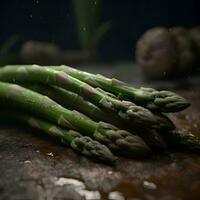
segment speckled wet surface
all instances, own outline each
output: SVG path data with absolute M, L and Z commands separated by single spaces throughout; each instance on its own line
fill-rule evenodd
M 200 199 L 200 155 L 191 154 L 182 152 L 174 152 L 157 155 L 149 159 L 135 160 L 120 158 L 114 167 L 94 162 L 77 154 L 70 149 L 54 141 L 42 136 L 40 132 L 31 130 L 28 128 L 14 125 L 10 126 L 2 124 L 0 128 L 0 199 L 4 200 L 44 200 L 77 200 L 82 199 L 91 200 L 106 199 L 119 200 L 190 200 Z M 184 111 L 170 116 L 179 128 L 190 130 L 194 134 L 200 137 L 200 89 L 197 87 L 177 91 L 192 103 L 192 106 Z

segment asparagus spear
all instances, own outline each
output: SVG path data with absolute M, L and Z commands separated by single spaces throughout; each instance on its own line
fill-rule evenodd
M 35 91 L 39 93 L 47 96 L 61 105 L 66 108 L 72 110 L 76 110 L 84 114 L 90 118 L 95 121 L 102 121 L 111 123 L 117 126 L 118 125 L 120 124 L 122 120 L 119 116 L 112 113 L 107 113 L 102 110 L 98 107 L 90 102 L 86 100 L 81 96 L 77 94 L 59 87 L 43 84 L 33 83 L 29 84 L 25 83 L 20 84 L 20 85 L 31 90 Z
M 110 149 L 117 153 L 123 154 L 127 156 L 134 156 L 141 157 L 149 155 L 152 152 L 149 148 L 141 138 L 133 135 L 127 131 L 121 130 L 110 124 L 102 122 L 98 123 L 84 117 L 77 112 L 66 109 L 49 98 L 40 94 L 24 88 L 18 85 L 7 83 L 0 82 L 0 102 L 4 105 L 12 105 L 18 108 L 34 114 L 59 125 L 66 128 L 77 130 L 86 135 L 93 137 L 100 142 L 107 145 Z
M 144 125 L 148 125 L 157 124 L 157 122 L 153 114 L 148 110 L 140 106 L 137 106 L 133 103 L 126 101 L 121 101 L 104 94 L 87 84 L 77 79 L 70 76 L 63 72 L 57 71 L 53 69 L 45 67 L 41 67 L 36 65 L 31 65 L 29 66 L 10 66 L 4 67 L 0 69 L 0 81 L 13 82 L 36 82 L 45 83 L 58 86 L 76 93 L 79 94 L 101 108 L 109 112 L 117 113 L 122 119 L 130 120 L 133 123 L 140 123 Z
M 62 65 L 64 66 L 61 66 L 53 67 L 53 69 L 66 72 L 68 74 L 93 86 L 101 88 L 105 90 L 113 93 L 117 95 L 123 99 L 129 99 L 137 104 L 145 107 L 151 110 L 159 112 L 175 112 L 180 111 L 186 108 L 190 105 L 184 98 L 180 96 L 175 93 L 168 91 L 158 91 L 154 89 L 150 88 L 144 88 L 142 87 L 138 89 L 130 86 L 123 82 L 113 78 L 111 79 L 108 78 L 99 74 L 95 75 L 91 73 L 85 72 L 66 66 Z
M 121 120 L 117 115 L 113 115 L 112 113 L 107 113 L 103 111 L 99 108 L 91 103 L 85 100 L 80 96 L 72 92 L 63 89 L 58 87 L 41 84 L 26 84 L 24 87 L 45 95 L 46 95 L 66 108 L 79 111 L 80 112 L 86 115 L 92 119 L 96 121 L 103 121 L 108 122 L 115 125 L 116 126 L 121 128 L 127 130 L 136 135 L 139 133 L 139 136 L 143 138 L 146 143 L 152 150 L 157 151 L 164 150 L 168 147 L 167 146 L 163 139 L 161 134 L 155 130 L 150 130 L 146 128 L 143 126 L 141 130 L 141 126 L 136 126 L 132 124 L 130 124 L 126 121 L 125 120 Z M 161 116 L 159 122 L 160 120 L 160 122 L 159 126 L 153 127 L 152 128 L 168 130 L 174 129 L 174 125 L 173 124 L 167 117 Z
M 112 113 L 109 113 L 105 112 L 90 102 L 89 102 L 82 97 L 77 94 L 64 89 L 58 87 L 41 84 L 37 84 L 32 83 L 34 84 L 23 84 L 21 85 L 25 87 L 40 93 L 49 97 L 63 106 L 69 109 L 76 110 L 86 115 L 95 121 L 101 121 L 108 122 L 115 125 L 115 126 L 120 127 L 122 128 L 127 126 L 131 127 L 132 131 L 137 128 L 135 127 L 141 128 L 141 123 L 137 124 L 137 121 L 133 124 L 126 120 L 121 119 L 120 117 Z M 162 115 L 155 115 L 156 120 L 160 123 L 153 125 L 152 124 L 152 128 L 169 130 L 174 129 L 174 125 L 173 124 L 169 119 Z M 142 124 L 143 129 L 147 125 L 143 124 Z
M 197 137 L 188 131 L 182 130 L 172 130 L 174 131 L 169 131 L 165 132 L 162 134 L 164 138 L 168 145 L 172 147 L 180 150 L 184 150 L 192 152 L 200 152 L 200 138 Z
M 14 119 L 23 123 L 24 124 L 37 129 L 47 134 L 47 135 L 54 136 L 60 139 L 61 139 L 62 143 L 69 145 L 73 149 L 78 152 L 88 157 L 101 161 L 109 162 L 113 163 L 116 159 L 116 158 L 106 146 L 86 136 L 82 136 L 79 132 L 73 130 L 69 130 L 61 128 L 51 123 L 39 118 L 30 115 L 24 112 L 20 112 L 16 110 L 6 110 L 1 110 L 1 114 L 6 118 L 11 119 L 9 118 Z

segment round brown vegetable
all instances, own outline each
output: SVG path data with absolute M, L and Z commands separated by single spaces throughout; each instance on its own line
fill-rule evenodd
M 192 42 L 188 32 L 189 31 L 182 27 L 175 27 L 168 30 L 170 31 L 170 32 L 174 38 L 175 42 L 174 45 L 177 51 L 177 58 L 178 70 L 174 72 L 178 74 L 180 74 L 178 75 L 185 74 L 192 71 L 194 69 L 196 57 L 192 46 Z
M 137 63 L 141 66 L 144 73 L 147 78 L 152 79 L 162 79 L 171 75 L 175 68 L 177 63 L 177 53 L 175 48 L 174 47 L 174 40 L 168 29 L 160 27 L 156 27 L 149 30 L 145 33 L 142 36 L 139 40 L 136 47 L 136 57 Z

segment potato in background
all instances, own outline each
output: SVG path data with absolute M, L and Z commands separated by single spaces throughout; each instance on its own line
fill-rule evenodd
M 174 70 L 174 69 L 178 69 L 177 64 L 178 63 L 177 56 L 177 51 L 175 47 L 174 49 L 174 40 L 172 36 L 167 28 L 160 27 L 156 27 L 151 29 L 144 33 L 138 41 L 136 47 L 136 60 L 142 69 L 146 78 L 151 79 L 163 79 L 168 77 L 172 75 Z

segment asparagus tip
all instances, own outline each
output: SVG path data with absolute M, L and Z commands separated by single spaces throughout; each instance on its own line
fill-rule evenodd
M 185 109 L 190 106 L 190 103 L 184 98 L 175 93 L 168 91 L 161 91 L 156 97 L 154 101 L 155 104 L 163 109 L 163 112 L 177 112 Z
M 145 157 L 151 154 L 152 152 L 151 150 L 146 144 L 143 140 L 143 139 L 138 136 L 134 135 L 131 134 L 126 131 L 122 130 L 120 130 L 119 129 L 118 134 L 124 137 L 119 139 L 116 142 L 120 147 L 122 150 L 120 152 L 121 155 L 128 157 Z
M 157 121 L 154 116 L 152 112 L 147 109 L 144 108 L 140 106 L 132 106 L 127 112 L 128 115 L 136 121 L 138 120 L 139 123 L 146 124 L 156 124 L 157 122 Z
M 114 129 L 110 129 L 107 127 L 108 129 L 105 130 L 101 129 L 102 127 L 100 129 L 95 132 L 94 137 L 99 141 L 105 144 L 115 153 L 129 157 L 144 157 L 150 154 L 151 152 L 150 148 L 149 148 L 143 140 L 143 139 L 138 136 L 133 135 L 130 133 L 124 130 Z M 103 124 L 101 123 L 101 125 L 105 125 Z
M 116 160 L 117 159 L 106 146 L 102 144 L 97 141 L 92 140 L 90 137 L 84 136 L 83 137 L 79 137 L 74 139 L 71 144 L 72 148 L 82 153 L 83 154 L 92 158 L 100 160 L 104 162 L 114 163 Z

